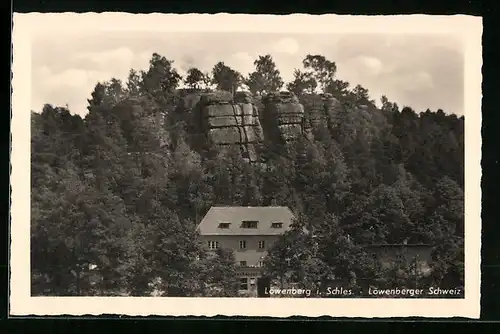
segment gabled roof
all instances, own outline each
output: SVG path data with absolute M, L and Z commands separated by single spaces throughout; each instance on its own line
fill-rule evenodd
M 223 206 L 214 206 L 208 212 L 202 220 L 198 227 L 201 235 L 278 235 L 283 233 L 289 229 L 293 219 L 293 214 L 288 207 L 276 206 L 259 207 Z M 242 228 L 242 221 L 258 221 L 257 228 Z M 219 223 L 230 223 L 229 228 L 219 228 Z M 283 223 L 281 228 L 275 228 L 271 227 L 272 223 Z

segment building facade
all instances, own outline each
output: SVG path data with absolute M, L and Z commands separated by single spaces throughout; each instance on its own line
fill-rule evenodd
M 229 249 L 234 251 L 235 260 L 238 267 L 238 274 L 240 281 L 240 291 L 245 293 L 256 294 L 257 288 L 257 279 L 262 276 L 263 262 L 268 250 L 283 233 L 290 229 L 294 216 L 289 208 L 277 206 L 261 207 L 240 207 L 214 206 L 207 213 L 198 226 L 205 249 L 214 251 L 219 248 Z

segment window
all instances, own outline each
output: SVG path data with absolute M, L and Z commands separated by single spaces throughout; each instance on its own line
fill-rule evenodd
M 218 227 L 222 229 L 228 229 L 230 225 L 230 223 L 225 222 L 221 222 Z
M 240 290 L 246 290 L 248 289 L 247 278 L 245 277 L 240 279 Z
M 255 277 L 251 277 L 250 280 L 250 285 L 253 289 L 254 288 L 256 284 L 256 280 Z
M 258 222 L 259 221 L 243 221 L 242 224 L 242 228 L 257 228 Z
M 263 267 L 264 266 L 264 262 L 262 260 L 258 262 L 258 267 Z
M 243 240 L 239 242 L 239 245 L 240 249 L 246 249 L 246 242 L 247 241 Z
M 271 226 L 273 228 L 281 228 L 283 227 L 283 223 L 281 222 L 274 222 L 276 223 L 272 223 Z
M 247 262 L 245 261 L 240 261 L 240 266 L 242 267 L 246 267 L 247 266 Z
M 218 241 L 208 241 L 208 245 L 209 249 L 215 249 L 219 248 L 219 246 Z
M 259 241 L 258 244 L 258 248 L 260 249 L 264 249 L 265 247 L 265 241 Z

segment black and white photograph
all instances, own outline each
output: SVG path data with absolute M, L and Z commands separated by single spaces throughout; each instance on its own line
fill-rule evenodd
M 328 316 L 479 316 L 480 182 L 481 18 L 466 17 L 448 17 L 415 26 L 416 17 L 382 18 L 301 16 L 219 15 L 138 15 L 103 14 L 19 14 L 17 29 L 26 28 L 28 40 L 14 35 L 12 188 L 11 307 L 21 314 L 73 314 L 84 301 L 83 314 L 209 315 Z

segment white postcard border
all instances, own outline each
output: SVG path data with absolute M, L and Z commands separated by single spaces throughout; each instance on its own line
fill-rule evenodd
M 300 14 L 287 16 L 232 14 L 191 14 L 187 15 L 165 14 L 87 13 L 42 14 L 38 13 L 21 14 L 15 13 L 13 31 L 13 60 L 12 97 L 11 206 L 10 301 L 10 315 L 96 315 L 103 314 L 189 316 L 258 316 L 281 317 L 300 316 L 315 317 L 322 316 L 345 317 L 457 317 L 479 318 L 480 313 L 481 181 L 481 75 L 482 55 L 481 50 L 482 18 L 462 15 L 448 16 L 413 15 L 403 16 L 352 16 L 324 15 L 316 16 Z M 464 84 L 465 99 L 464 108 L 466 116 L 465 131 L 465 298 L 460 300 L 426 299 L 359 299 L 202 298 L 132 297 L 30 297 L 30 109 L 31 87 L 31 51 L 30 38 L 33 33 L 52 29 L 63 30 L 69 34 L 75 31 L 87 30 L 110 31 L 116 30 L 141 31 L 205 31 L 300 33 L 333 33 L 454 34 L 462 37 L 465 49 Z

